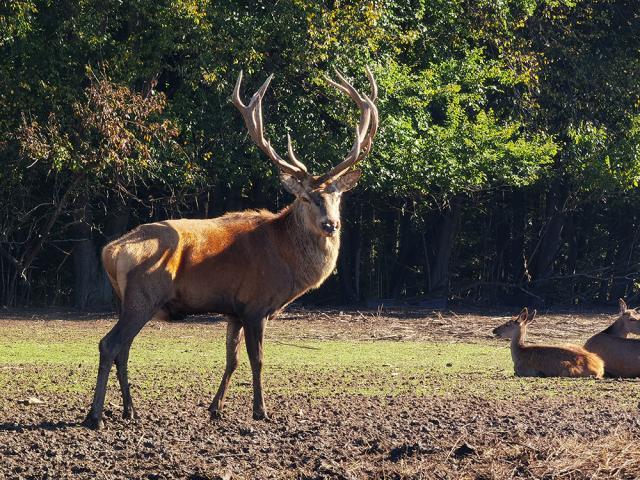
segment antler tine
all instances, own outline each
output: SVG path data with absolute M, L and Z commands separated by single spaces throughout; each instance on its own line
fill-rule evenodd
M 375 111 L 375 118 L 377 119 L 377 108 L 374 102 L 377 98 L 378 89 L 373 75 L 367 66 L 365 69 L 371 85 L 371 96 L 361 95 L 344 77 L 337 69 L 335 71 L 342 84 L 342 91 L 344 91 L 359 105 L 363 103 L 367 103 L 367 107 L 371 109 L 372 117 Z M 362 122 L 359 125 L 360 128 L 358 133 L 361 138 L 367 131 Z M 374 126 L 373 124 L 371 130 L 375 136 L 377 129 L 377 121 Z M 362 142 L 366 141 L 362 138 Z M 370 144 L 372 139 L 368 142 Z M 363 150 L 361 143 L 361 150 Z
M 291 137 L 289 133 L 287 135 L 287 145 L 288 155 L 289 159 L 293 162 L 295 166 L 296 166 L 307 173 L 307 168 L 303 163 L 298 160 L 295 154 L 293 149 Z
M 240 97 L 240 89 L 242 81 L 243 75 L 243 71 L 241 70 L 236 81 L 232 96 L 232 101 L 237 108 L 246 108 Z
M 255 125 L 255 130 L 259 137 L 260 144 L 265 142 L 270 151 L 277 156 L 271 146 L 269 140 L 264 137 L 264 128 L 262 112 L 262 100 L 270 83 L 273 78 L 273 74 L 271 74 L 265 81 L 261 87 L 254 94 L 251 99 L 249 104 Z
M 371 93 L 369 99 L 372 110 L 371 115 L 371 127 L 362 147 L 363 156 L 369 153 L 372 146 L 373 139 L 377 132 L 379 124 L 379 116 L 377 107 L 375 104 L 378 94 L 378 86 L 372 73 L 368 66 L 365 67 L 366 73 L 370 83 Z
M 369 98 L 370 98 L 373 103 L 377 100 L 378 90 L 377 82 L 376 82 L 374 77 L 371 71 L 367 65 L 365 68 L 365 70 L 370 83 L 371 89 L 371 93 Z
M 288 148 L 293 165 L 289 163 L 279 156 L 271 145 L 269 140 L 264 135 L 264 127 L 262 113 L 262 100 L 266 92 L 273 77 L 273 74 L 268 77 L 263 84 L 253 95 L 248 105 L 244 104 L 241 99 L 240 94 L 243 73 L 242 70 L 239 74 L 232 96 L 232 101 L 241 114 L 243 118 L 249 134 L 254 142 L 280 170 L 296 177 L 301 180 L 305 180 L 308 176 L 306 167 L 293 155 L 290 138 L 288 142 Z
M 370 151 L 373 140 L 377 132 L 379 124 L 379 115 L 377 107 L 374 102 L 377 98 L 378 91 L 377 84 L 373 76 L 368 67 L 366 69 L 371 85 L 371 96 L 366 98 L 370 99 L 371 113 L 371 126 L 361 148 L 362 152 L 362 156 L 366 155 Z
M 327 78 L 328 83 L 347 95 L 356 103 L 360 110 L 360 119 L 356 131 L 354 142 L 351 150 L 341 163 L 316 179 L 315 183 L 319 185 L 338 177 L 345 173 L 348 169 L 364 158 L 371 150 L 372 142 L 378 128 L 378 112 L 375 103 L 378 91 L 376 82 L 370 70 L 366 67 L 366 72 L 371 85 L 371 96 L 361 95 L 345 78 L 336 68 L 335 70 L 338 82 Z
M 330 78 L 326 76 L 325 75 L 325 80 L 332 86 L 336 88 L 346 94 L 349 95 L 349 90 L 339 83 L 336 82 Z
M 372 103 L 371 118 L 370 122 L 371 126 L 368 133 L 363 142 L 361 148 L 361 156 L 363 157 L 368 154 L 372 146 L 373 139 L 377 133 L 378 128 L 379 124 L 379 117 L 378 110 L 376 105 Z

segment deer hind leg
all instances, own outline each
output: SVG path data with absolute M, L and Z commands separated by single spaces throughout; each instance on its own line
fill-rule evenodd
M 115 360 L 117 375 L 121 391 L 123 403 L 123 418 L 131 420 L 137 417 L 136 415 L 130 392 L 130 386 L 128 380 L 128 363 L 130 347 L 132 342 L 127 343 L 129 344 L 124 345 L 118 354 L 116 355 Z
M 209 408 L 209 411 L 212 419 L 217 419 L 221 417 L 225 399 L 230 380 L 239 363 L 239 348 L 242 338 L 243 328 L 240 322 L 235 318 L 230 317 L 227 321 L 226 350 L 226 364 L 224 373 L 218 390 Z
M 82 423 L 83 426 L 93 429 L 98 429 L 103 426 L 102 417 L 107 384 L 110 371 L 117 357 L 120 356 L 119 362 L 119 379 L 127 380 L 126 375 L 126 368 L 122 369 L 126 362 L 123 362 L 125 356 L 128 357 L 128 350 L 134 338 L 151 317 L 154 309 L 139 311 L 129 309 L 125 306 L 119 320 L 116 324 L 99 343 L 100 358 L 97 378 L 92 405 L 88 414 Z M 125 391 L 129 393 L 128 383 Z M 123 349 L 127 350 L 126 354 L 122 354 Z M 123 393 L 123 401 L 127 401 Z
M 261 375 L 263 364 L 263 343 L 266 318 L 260 318 L 259 320 L 249 321 L 244 324 L 245 334 L 245 342 L 251 366 L 253 385 L 253 418 L 256 420 L 267 420 L 268 418 L 264 401 Z

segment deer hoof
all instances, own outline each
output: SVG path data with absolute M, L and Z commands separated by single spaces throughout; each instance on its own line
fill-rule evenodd
M 81 423 L 82 426 L 92 430 L 100 430 L 104 428 L 104 422 L 100 419 L 90 413 Z
M 222 419 L 223 418 L 223 414 L 222 410 L 214 409 L 210 409 L 212 410 L 209 410 L 210 415 L 210 419 L 213 421 Z
M 133 407 L 129 407 L 131 408 L 123 410 L 122 418 L 126 420 L 133 420 L 138 418 L 138 416 Z
M 253 419 L 255 420 L 266 421 L 271 420 L 265 411 L 254 411 L 253 414 Z

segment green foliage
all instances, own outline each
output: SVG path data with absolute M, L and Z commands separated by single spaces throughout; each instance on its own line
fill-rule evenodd
M 381 72 L 380 82 L 387 95 L 387 102 L 393 104 L 393 112 L 386 116 L 386 126 L 379 142 L 381 152 L 377 157 L 372 176 L 378 180 L 377 187 L 410 196 L 436 195 L 446 199 L 452 195 L 500 186 L 523 186 L 535 181 L 540 170 L 550 163 L 557 151 L 557 147 L 550 136 L 543 133 L 528 133 L 521 122 L 500 119 L 494 110 L 486 106 L 486 84 L 495 79 L 489 72 L 446 66 L 441 70 L 427 70 L 414 76 L 396 65 Z M 452 71 L 461 72 L 461 77 L 449 79 Z
M 31 166 L 42 161 L 48 169 L 55 172 L 67 171 L 76 175 L 84 175 L 93 183 L 98 183 L 109 188 L 125 188 L 134 183 L 137 178 L 151 178 L 157 181 L 164 181 L 169 172 L 168 167 L 174 172 L 178 171 L 177 165 L 168 164 L 169 159 L 179 159 L 182 153 L 175 142 L 178 131 L 174 123 L 169 119 L 161 117 L 165 104 L 165 96 L 160 93 L 150 92 L 145 96 L 132 92 L 128 87 L 114 84 L 106 77 L 98 78 L 90 71 L 90 82 L 83 95 L 83 99 L 72 104 L 72 114 L 61 123 L 54 112 L 50 114 L 45 124 L 24 118 L 18 137 L 22 153 Z M 182 178 L 173 176 L 172 181 L 193 182 L 193 170 L 185 169 Z
M 628 129 L 610 134 L 605 126 L 596 126 L 592 123 L 586 122 L 570 128 L 568 134 L 570 142 L 565 154 L 569 160 L 566 172 L 576 184 L 576 188 L 588 192 L 628 190 L 638 187 L 640 179 L 640 117 L 636 115 L 629 119 Z
M 113 211 L 129 211 L 131 224 L 178 215 L 211 216 L 237 207 L 282 207 L 274 168 L 250 142 L 229 97 L 240 69 L 245 73 L 244 95 L 249 96 L 271 72 L 276 75 L 264 104 L 266 131 L 277 151 L 284 155 L 287 133 L 291 133 L 298 154 L 314 173 L 321 173 L 342 159 L 351 146 L 357 119 L 352 103 L 324 82 L 336 66 L 366 92 L 365 65 L 370 65 L 379 83 L 381 128 L 354 201 L 364 209 L 348 211 L 345 223 L 353 237 L 367 240 L 350 251 L 361 255 L 341 282 L 366 272 L 370 288 L 358 297 L 390 295 L 397 277 L 413 272 L 416 296 L 429 291 L 433 265 L 440 258 L 442 207 L 459 201 L 470 230 L 457 232 L 460 250 L 452 261 L 453 277 L 462 286 L 478 281 L 520 285 L 534 280 L 527 267 L 548 247 L 554 260 L 544 265 L 559 274 L 596 263 L 611 276 L 618 253 L 631 246 L 626 258 L 635 259 L 634 235 L 623 231 L 619 239 L 604 240 L 609 208 L 624 204 L 633 231 L 637 215 L 631 200 L 638 190 L 640 129 L 640 58 L 636 0 L 508 0 L 502 1 L 426 0 L 331 2 L 308 0 L 267 1 L 149 0 L 120 2 L 25 0 L 0 6 L 0 256 L 1 282 L 7 292 L 23 274 L 22 295 L 27 302 L 37 277 L 43 284 L 68 284 L 73 271 L 66 260 L 72 250 L 78 205 L 89 205 L 95 213 L 91 229 L 96 248 L 116 232 L 105 232 Z M 504 213 L 504 197 L 527 198 L 496 232 L 493 216 Z M 20 271 L 19 264 L 54 244 L 61 252 Z M 545 238 L 555 211 L 567 222 L 552 241 Z M 479 228 L 492 238 L 493 246 L 480 255 L 474 242 Z M 575 223 L 599 217 L 602 223 L 584 229 Z M 409 231 L 400 234 L 404 214 L 412 216 Z M 580 247 L 576 234 L 599 240 Z M 494 256 L 511 254 L 491 268 Z M 630 259 L 623 276 L 632 274 L 634 261 Z M 413 255 L 400 255 L 405 242 Z
M 31 31 L 31 20 L 33 15 L 37 13 L 36 1 L 27 1 L 15 0 L 17 1 L 5 2 L 0 6 L 0 47 L 13 41 L 14 39 L 26 36 Z

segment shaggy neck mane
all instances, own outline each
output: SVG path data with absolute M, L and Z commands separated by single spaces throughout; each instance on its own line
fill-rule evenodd
M 300 295 L 310 289 L 317 288 L 334 270 L 339 250 L 340 241 L 339 232 L 332 237 L 327 237 L 314 230 L 309 229 L 305 221 L 304 205 L 301 200 L 296 199 L 293 203 L 282 210 L 277 215 L 277 221 L 281 227 L 284 239 L 282 243 L 283 249 L 282 253 L 287 262 L 290 263 L 295 280 L 296 290 L 300 289 Z

